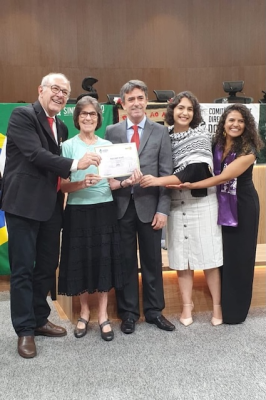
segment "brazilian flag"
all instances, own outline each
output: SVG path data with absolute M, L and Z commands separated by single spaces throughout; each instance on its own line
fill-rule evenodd
M 8 258 L 8 237 L 4 213 L 1 209 L 0 212 L 0 275 L 6 275 L 10 274 L 10 270 Z M 5 136 L 0 133 L 0 152 L 4 142 Z
M 5 223 L 4 211 L 0 210 L 0 275 L 6 275 L 10 274 L 10 270 L 8 258 L 8 240 L 7 229 Z

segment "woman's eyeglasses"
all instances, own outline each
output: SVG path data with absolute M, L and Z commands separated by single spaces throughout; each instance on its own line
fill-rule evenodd
M 96 119 L 98 115 L 97 116 L 97 112 L 93 111 L 91 112 L 81 111 L 79 115 L 82 118 L 87 118 L 89 115 L 91 119 Z

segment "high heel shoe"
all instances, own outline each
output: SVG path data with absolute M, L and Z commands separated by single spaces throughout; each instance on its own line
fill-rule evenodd
M 218 326 L 222 324 L 223 324 L 223 319 L 219 319 L 215 317 L 212 317 L 211 322 L 212 325 L 214 326 Z M 213 307 L 220 307 L 221 309 L 221 305 L 213 305 Z
M 180 322 L 185 326 L 188 326 L 192 324 L 193 322 L 193 321 L 192 317 L 188 317 L 190 318 L 180 318 Z M 194 306 L 193 302 L 190 304 L 183 304 L 183 307 L 187 307 L 187 306 L 191 307 L 191 311 L 193 310 Z

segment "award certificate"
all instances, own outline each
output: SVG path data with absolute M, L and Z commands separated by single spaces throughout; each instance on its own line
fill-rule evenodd
M 102 159 L 100 164 L 98 167 L 98 172 L 101 177 L 108 178 L 112 178 L 124 176 L 130 176 L 134 170 L 140 168 L 139 159 L 136 145 L 133 141 L 133 143 L 125 143 L 109 145 L 99 146 L 95 146 L 95 152 L 100 155 Z

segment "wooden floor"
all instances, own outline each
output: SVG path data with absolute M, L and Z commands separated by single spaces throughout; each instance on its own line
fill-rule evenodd
M 177 272 L 168 269 L 168 262 L 167 251 L 162 250 L 163 264 L 163 275 L 165 300 L 166 306 L 164 310 L 164 315 L 180 314 L 182 304 L 178 287 L 178 281 Z M 253 288 L 253 295 L 251 307 L 265 306 L 266 276 L 266 245 L 258 245 L 256 259 L 256 264 Z M 205 280 L 203 271 L 196 271 L 194 280 L 193 299 L 195 306 L 195 312 L 206 311 L 211 311 L 211 298 Z M 57 301 L 54 302 L 61 319 L 69 318 L 75 324 L 80 312 L 79 297 L 58 296 Z M 109 292 L 109 299 L 108 310 L 109 318 L 113 320 L 117 318 L 116 311 L 116 303 L 114 289 Z M 97 321 L 97 293 L 90 296 L 91 316 L 91 321 Z M 10 284 L 9 276 L 0 276 L 0 291 L 5 291 L 9 290 Z M 140 309 L 142 309 L 142 293 L 141 275 L 139 275 L 140 285 Z M 143 318 L 143 313 L 140 317 Z

